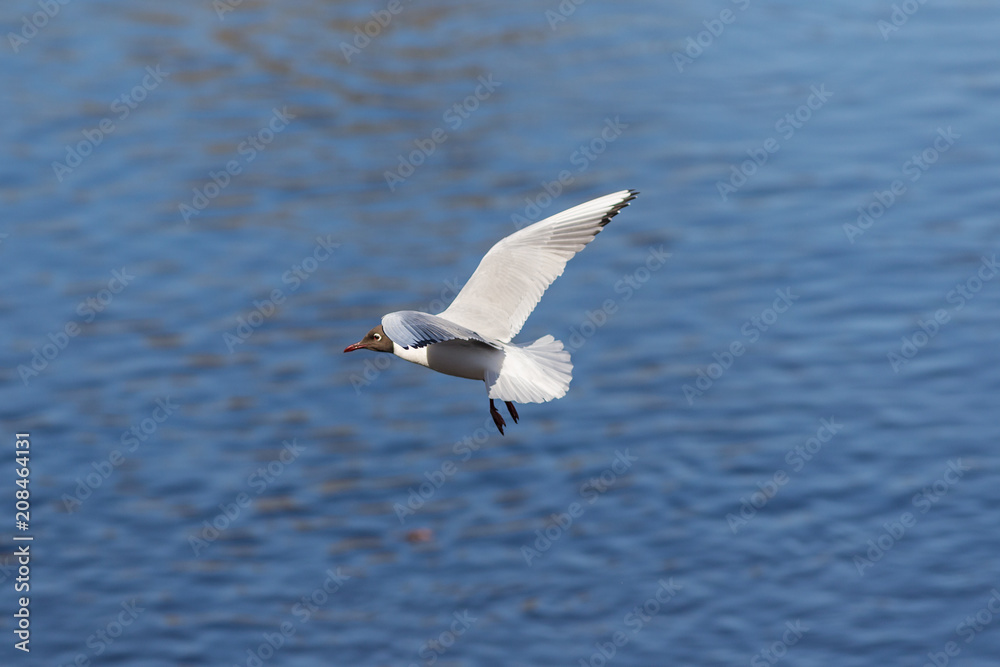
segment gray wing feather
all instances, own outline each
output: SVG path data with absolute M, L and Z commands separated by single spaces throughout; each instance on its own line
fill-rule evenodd
M 385 315 L 382 319 L 383 329 L 392 341 L 405 348 L 421 348 L 427 345 L 453 340 L 468 340 L 480 342 L 495 347 L 499 347 L 495 342 L 487 340 L 476 332 L 441 317 L 417 311 L 398 311 Z
M 589 201 L 522 229 L 496 243 L 483 258 L 475 271 L 451 305 L 439 315 L 459 325 L 472 326 L 482 335 L 501 342 L 509 342 L 519 331 L 547 288 L 563 271 L 569 259 L 585 247 L 620 210 L 628 205 L 638 193 L 633 190 L 624 190 Z

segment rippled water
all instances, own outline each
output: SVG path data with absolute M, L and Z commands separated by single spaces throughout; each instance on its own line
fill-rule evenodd
M 8 282 L 0 297 L 0 404 L 7 446 L 3 545 L 4 664 L 430 665 L 992 664 L 998 652 L 997 415 L 999 288 L 995 275 L 1000 167 L 998 13 L 991 3 L 839 3 L 833 7 L 747 0 L 706 3 L 272 3 L 7 3 L 3 11 L 4 43 L 0 255 Z M 553 333 L 574 350 L 574 381 L 564 400 L 520 407 L 521 421 L 502 438 L 491 425 L 483 387 L 384 357 L 340 354 L 389 311 L 446 305 L 492 243 L 529 221 L 626 186 L 643 192 L 567 270 L 529 320 L 520 341 Z M 14 432 L 31 435 L 31 655 L 14 650 Z

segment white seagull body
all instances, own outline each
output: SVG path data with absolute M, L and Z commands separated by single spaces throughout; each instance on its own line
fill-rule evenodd
M 516 424 L 519 419 L 513 403 L 539 403 L 559 398 L 566 394 L 572 375 L 572 362 L 562 343 L 549 334 L 529 344 L 511 343 L 549 285 L 562 274 L 568 260 L 585 247 L 622 208 L 637 196 L 637 190 L 623 190 L 590 201 L 523 228 L 493 245 L 451 305 L 437 316 L 416 311 L 398 311 L 383 316 L 381 325 L 371 330 L 364 339 L 346 348 L 345 352 L 361 349 L 392 353 L 401 358 L 442 373 L 485 382 L 490 400 L 490 412 L 502 435 L 505 423 L 492 401 L 503 400 Z

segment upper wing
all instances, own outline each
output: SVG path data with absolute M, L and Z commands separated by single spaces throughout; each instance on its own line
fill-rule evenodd
M 623 190 L 590 201 L 528 226 L 501 240 L 491 248 L 453 302 L 440 316 L 461 326 L 473 329 L 483 336 L 508 343 L 519 331 L 549 285 L 562 274 L 568 260 L 588 244 L 607 223 L 639 193 L 634 190 Z
M 430 344 L 456 339 L 478 341 L 497 348 L 495 343 L 487 340 L 474 331 L 440 317 L 417 311 L 397 311 L 383 316 L 382 321 L 383 329 L 390 339 L 404 348 L 420 348 Z

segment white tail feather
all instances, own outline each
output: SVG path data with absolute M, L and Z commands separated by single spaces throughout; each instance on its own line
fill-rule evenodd
M 563 349 L 563 344 L 549 334 L 531 343 L 519 345 L 503 345 L 504 359 L 498 373 L 487 372 L 486 382 L 489 398 L 520 403 L 538 403 L 560 398 L 566 394 L 572 375 L 572 365 L 569 353 Z

